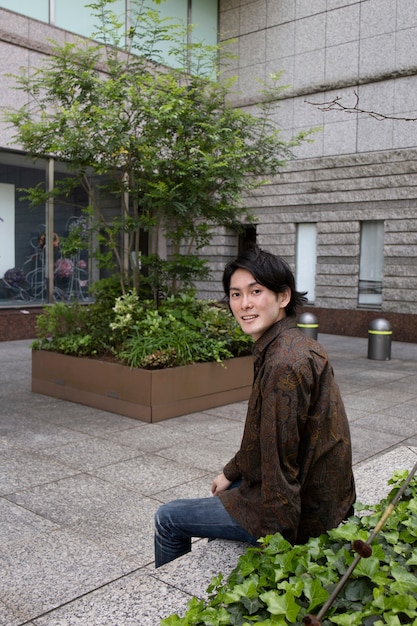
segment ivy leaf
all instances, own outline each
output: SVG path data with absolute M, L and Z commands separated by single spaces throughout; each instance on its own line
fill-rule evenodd
M 380 566 L 380 562 L 378 558 L 372 556 L 365 559 L 361 559 L 355 569 L 353 573 L 356 577 L 361 575 L 372 579 L 378 571 Z
M 300 607 L 296 602 L 292 593 L 288 592 L 281 594 L 275 590 L 271 590 L 261 594 L 260 596 L 261 600 L 265 603 L 269 612 L 273 615 L 281 615 L 286 617 L 290 623 L 295 621 L 300 611 Z
M 392 611 L 395 613 L 404 613 L 408 615 L 415 615 L 415 609 L 417 605 L 417 600 L 409 593 L 402 595 L 388 596 L 380 593 L 371 605 L 377 608 L 381 612 Z
M 403 525 L 407 527 L 407 533 L 401 533 L 401 538 L 411 544 L 416 539 L 417 535 L 417 520 L 415 515 L 411 516 L 407 519 L 402 521 Z
M 340 626 L 361 626 L 363 622 L 363 612 L 358 612 L 354 613 L 350 612 L 347 614 L 334 615 L 328 618 L 331 622 Z
M 350 522 L 348 522 L 336 528 L 328 531 L 329 536 L 333 539 L 337 540 L 338 539 L 352 541 L 358 538 L 358 524 Z
M 417 580 L 416 576 L 412 573 L 408 571 L 402 566 L 395 566 L 391 568 L 391 575 L 395 578 L 396 582 L 391 585 L 391 589 L 396 593 L 417 593 Z
M 239 584 L 235 585 L 232 591 L 226 592 L 223 598 L 223 603 L 228 604 L 241 601 L 243 597 L 249 599 L 257 597 L 258 595 L 257 587 L 254 579 L 248 579 Z
M 289 551 L 292 547 L 290 543 L 286 540 L 284 538 L 279 532 L 273 535 L 269 535 L 264 538 L 260 538 L 259 542 L 264 545 L 264 551 L 267 553 L 274 553 L 276 554 Z
M 387 542 L 393 545 L 397 544 L 399 540 L 399 532 L 396 530 L 390 530 L 392 531 L 388 531 L 384 532 L 384 537 Z
M 374 623 L 374 626 L 401 626 L 401 623 L 398 617 L 399 616 L 393 615 L 395 616 L 384 614 L 383 617 L 383 621 L 379 620 Z
M 196 598 L 192 598 L 188 603 L 188 610 L 186 616 L 183 618 L 179 617 L 176 613 L 166 618 L 161 620 L 161 626 L 188 626 L 192 624 L 197 624 L 200 622 L 199 617 L 204 609 L 204 605 L 203 601 Z
M 249 549 L 242 555 L 239 558 L 237 569 L 238 569 L 240 574 L 244 577 L 249 575 L 259 567 L 261 559 L 261 555 L 259 549 L 253 548 L 255 549 Z
M 186 623 L 186 626 L 194 626 L 197 624 L 204 624 L 204 626 L 226 626 L 230 624 L 230 615 L 226 609 L 223 606 L 219 609 L 217 608 L 207 607 L 201 614 L 196 621 L 191 621 Z
M 417 565 L 417 548 L 414 548 L 411 553 L 411 557 L 406 561 L 406 565 L 410 566 L 413 565 Z
M 286 591 L 290 590 L 294 596 L 298 598 L 302 595 L 304 588 L 304 581 L 295 577 L 290 580 L 283 581 L 277 585 L 277 588 L 281 590 Z
M 250 598 L 243 597 L 242 596 L 241 601 L 246 610 L 249 615 L 255 614 L 259 609 L 263 607 L 263 604 L 257 595 L 256 597 Z
M 344 595 L 347 600 L 351 602 L 355 602 L 362 601 L 363 603 L 373 600 L 373 595 L 372 590 L 368 580 L 364 578 L 349 580 L 346 585 L 344 591 Z
M 314 609 L 319 606 L 321 606 L 325 603 L 329 596 L 329 594 L 323 587 L 319 579 L 316 578 L 312 579 L 310 578 L 305 580 L 304 587 L 304 592 L 309 601 L 307 612 L 310 613 Z

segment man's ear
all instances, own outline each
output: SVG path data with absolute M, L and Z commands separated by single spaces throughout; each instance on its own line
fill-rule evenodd
M 288 286 L 284 291 L 280 293 L 281 299 L 281 304 L 282 308 L 284 308 L 290 303 L 291 297 L 291 290 Z

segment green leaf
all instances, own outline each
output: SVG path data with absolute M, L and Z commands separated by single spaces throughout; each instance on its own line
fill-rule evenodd
M 392 596 L 381 594 L 373 601 L 372 606 L 382 611 L 392 611 L 396 613 L 402 612 L 408 615 L 414 613 L 417 605 L 417 599 L 410 593 L 406 593 L 402 595 L 396 594 Z
M 374 626 L 401 626 L 401 623 L 398 617 L 399 616 L 394 615 L 384 614 L 383 617 L 385 619 L 374 622 Z
M 380 566 L 380 562 L 378 558 L 372 556 L 365 559 L 361 559 L 354 570 L 353 575 L 356 576 L 365 576 L 372 579 L 378 571 Z
M 411 552 L 411 556 L 407 559 L 406 564 L 408 566 L 417 565 L 417 548 L 413 548 Z
M 304 592 L 310 602 L 307 608 L 307 612 L 312 612 L 315 608 L 324 604 L 328 598 L 329 594 L 323 587 L 321 583 L 318 579 L 306 579 L 304 583 Z
M 300 607 L 296 602 L 292 593 L 288 592 L 281 594 L 275 590 L 271 590 L 261 594 L 260 598 L 267 606 L 268 611 L 273 615 L 281 615 L 286 617 L 290 623 L 295 621 L 300 611 Z
M 343 524 L 336 528 L 327 532 L 332 539 L 337 540 L 337 539 L 342 540 L 352 541 L 358 538 L 358 524 L 350 522 L 346 522 L 348 523 Z
M 414 574 L 410 572 L 405 568 L 401 566 L 396 566 L 391 568 L 391 573 L 394 578 L 396 582 L 392 584 L 391 589 L 396 593 L 417 593 L 417 578 Z
M 363 621 L 363 612 L 350 612 L 347 614 L 333 615 L 328 617 L 329 621 L 340 626 L 358 626 L 362 625 Z
M 248 598 L 250 599 L 256 597 L 258 593 L 256 584 L 254 580 L 250 579 L 242 581 L 244 582 L 234 586 L 233 591 L 225 593 L 223 600 L 226 605 L 233 602 L 237 602 L 241 600 L 241 598 Z

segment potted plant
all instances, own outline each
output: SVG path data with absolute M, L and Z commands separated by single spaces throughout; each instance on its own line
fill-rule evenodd
M 226 307 L 220 303 L 197 300 L 192 294 L 168 297 L 157 306 L 152 300 L 139 300 L 135 289 L 114 299 L 103 295 L 109 286 L 96 286 L 96 302 L 87 307 L 75 302 L 69 305 L 60 302 L 48 307 L 38 319 L 38 338 L 32 345 L 32 391 L 85 404 L 149 422 L 153 422 L 238 401 L 247 399 L 252 381 L 251 339 L 243 334 Z

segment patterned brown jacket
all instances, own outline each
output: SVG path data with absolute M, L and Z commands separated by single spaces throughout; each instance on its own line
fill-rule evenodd
M 225 477 L 231 481 L 242 480 L 239 487 L 222 492 L 219 496 L 226 509 L 237 522 L 256 538 L 280 531 L 291 543 L 301 543 L 336 526 L 351 513 L 355 496 L 349 427 L 343 403 L 326 353 L 319 343 L 299 332 L 294 317 L 286 317 L 269 328 L 256 342 L 254 348 L 254 380 L 240 449 L 235 456 L 224 468 Z

